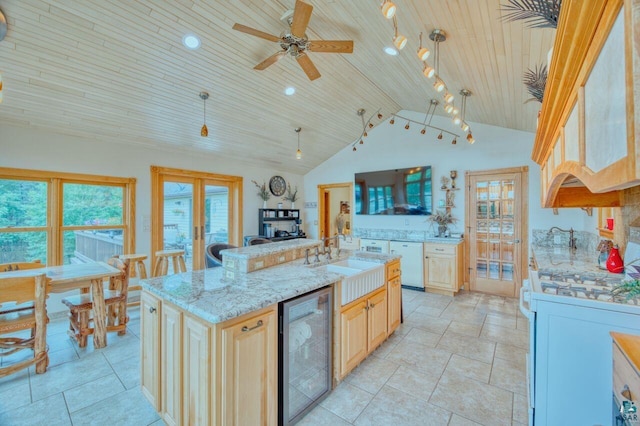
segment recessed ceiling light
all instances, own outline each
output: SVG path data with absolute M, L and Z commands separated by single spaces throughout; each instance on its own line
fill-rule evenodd
M 295 94 L 296 90 L 294 87 L 288 86 L 284 91 L 285 95 L 290 96 L 294 94 Z
M 196 36 L 192 34 L 188 34 L 183 37 L 182 41 L 184 46 L 190 49 L 194 50 L 200 47 L 201 43 L 200 39 Z
M 389 55 L 394 56 L 398 55 L 398 50 L 392 47 L 388 46 L 384 48 L 384 52 L 388 54 Z

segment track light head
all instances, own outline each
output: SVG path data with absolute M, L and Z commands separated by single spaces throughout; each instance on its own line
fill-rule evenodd
M 471 132 L 469 132 L 466 138 L 469 144 L 474 144 L 475 142 L 475 141 L 474 137 L 473 137 Z
M 381 4 L 380 8 L 383 15 L 386 19 L 391 19 L 395 16 L 396 10 L 396 6 L 393 2 L 386 0 Z
M 452 145 L 456 145 L 457 143 L 457 137 L 454 137 L 454 138 L 451 143 Z
M 366 131 L 363 132 L 363 137 L 367 137 L 368 135 Z
M 399 33 L 394 36 L 393 41 L 394 46 L 399 50 L 402 50 L 406 45 L 407 41 L 406 37 Z
M 389 124 L 393 125 L 395 122 L 394 118 L 392 117 L 389 122 Z
M 368 126 L 369 128 L 373 128 L 374 127 L 373 123 L 369 122 Z
M 354 152 L 358 150 L 356 148 L 355 145 L 352 149 L 353 152 L 354 150 Z
M 426 61 L 430 55 L 430 50 L 425 47 L 420 47 L 417 51 L 418 58 L 422 61 Z
M 405 130 L 409 130 L 410 126 L 408 121 L 407 124 L 404 126 Z
M 378 119 L 382 119 L 383 117 L 384 116 L 380 113 L 378 113 L 377 116 Z
M 437 137 L 438 140 L 441 140 L 443 138 L 443 134 L 441 131 Z
M 359 144 L 363 145 L 362 144 L 364 143 L 362 139 L 360 139 Z
M 449 104 L 453 102 L 454 98 L 454 97 L 451 93 L 447 92 L 446 92 L 444 96 L 444 98 L 445 102 Z
M 460 125 L 462 130 L 465 132 L 467 132 L 469 130 L 470 126 L 464 121 L 462 121 Z
M 435 69 L 429 65 L 425 64 L 424 68 L 423 69 L 423 75 L 428 78 L 432 78 L 435 74 Z
M 444 108 L 447 113 L 451 114 L 454 109 L 454 106 L 450 104 L 447 104 Z
M 435 81 L 433 86 L 436 91 L 438 92 L 442 92 L 445 88 L 445 84 L 443 80 L 438 77 L 436 77 L 436 81 Z
M 460 125 L 462 121 L 459 115 L 455 115 L 453 119 L 453 123 L 456 125 Z

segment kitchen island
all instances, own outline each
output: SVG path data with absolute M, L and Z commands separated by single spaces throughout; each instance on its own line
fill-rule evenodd
M 168 424 L 276 424 L 278 411 L 278 303 L 326 286 L 334 287 L 334 333 L 333 342 L 334 382 L 341 380 L 348 372 L 341 369 L 345 348 L 352 348 L 368 331 L 354 333 L 354 327 L 362 322 L 349 322 L 350 328 L 341 323 L 341 311 L 359 306 L 370 315 L 375 311 L 374 324 L 382 324 L 383 338 L 375 341 L 377 347 L 394 330 L 386 325 L 391 322 L 390 313 L 400 315 L 399 285 L 389 288 L 396 281 L 385 279 L 392 272 L 399 278 L 399 256 L 343 251 L 330 261 L 362 261 L 379 264 L 385 271 L 381 282 L 375 290 L 343 306 L 341 300 L 341 285 L 346 275 L 328 269 L 326 257 L 314 264 L 315 256 L 310 257 L 311 265 L 305 265 L 306 250 L 313 252 L 320 242 L 295 240 L 231 250 L 223 260 L 225 266 L 144 280 L 141 309 L 142 391 Z M 367 346 L 359 362 L 376 347 Z M 376 310 L 368 300 L 375 292 L 376 300 Z M 349 371 L 356 365 L 349 364 Z
M 613 274 L 598 267 L 596 251 L 574 250 L 567 247 L 549 247 L 533 246 L 529 280 L 525 282 L 521 290 L 520 307 L 529 320 L 529 353 L 527 358 L 529 407 L 529 424 L 542 425 L 573 424 L 612 424 L 612 361 L 613 357 L 610 332 L 620 332 L 630 334 L 640 334 L 640 300 L 627 300 L 622 296 L 612 294 L 612 290 L 623 278 L 624 274 Z

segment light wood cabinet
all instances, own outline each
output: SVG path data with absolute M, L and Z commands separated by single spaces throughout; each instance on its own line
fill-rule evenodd
M 387 298 L 388 304 L 388 311 L 387 318 L 388 322 L 387 329 L 387 334 L 390 335 L 397 329 L 401 322 L 401 311 L 402 297 L 400 260 L 389 262 L 386 266 Z
M 620 406 L 627 400 L 627 412 L 620 412 L 617 416 L 618 424 L 623 424 L 623 421 L 630 422 L 627 424 L 634 424 L 640 421 L 640 415 L 636 411 L 635 405 L 640 401 L 640 336 L 626 334 L 615 332 L 610 332 L 613 339 L 613 393 L 617 406 L 615 410 L 619 412 Z
M 141 389 L 143 394 L 151 404 L 157 411 L 161 411 L 160 390 L 160 326 L 161 304 L 159 299 L 143 291 L 141 298 L 140 310 L 141 314 Z
M 341 309 L 340 316 L 341 341 L 340 346 L 340 378 L 344 377 L 354 368 L 370 353 L 378 347 L 387 337 L 387 320 L 388 316 L 387 309 L 387 291 L 385 286 L 350 303 Z
M 640 184 L 640 138 L 636 138 L 638 116 L 635 104 L 640 95 L 640 69 L 635 65 L 639 58 L 639 39 L 633 35 L 639 23 L 640 0 L 584 0 L 576 2 L 568 2 L 561 12 L 553 52 L 532 158 L 541 166 L 542 207 L 617 207 L 622 205 L 622 189 Z
M 227 388 L 222 395 L 221 410 L 221 424 L 246 425 L 277 424 L 277 389 L 277 359 L 278 355 L 277 314 L 276 310 L 272 309 L 258 315 L 244 315 L 240 321 L 227 322 L 221 331 L 222 376 L 221 380 Z
M 462 244 L 447 244 L 425 243 L 425 257 L 424 261 L 425 279 L 425 289 L 428 291 L 452 296 L 459 290 L 463 276 Z
M 168 425 L 191 424 L 277 424 L 277 361 L 278 357 L 277 312 L 276 305 L 218 324 L 210 324 L 172 304 L 143 291 L 141 298 L 142 391 Z

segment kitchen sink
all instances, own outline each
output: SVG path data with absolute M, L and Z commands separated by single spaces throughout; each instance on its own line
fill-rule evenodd
M 315 268 L 320 271 L 335 272 L 343 275 L 342 284 L 341 305 L 345 305 L 358 298 L 373 291 L 384 284 L 384 264 L 347 259 L 345 260 L 325 265 Z

